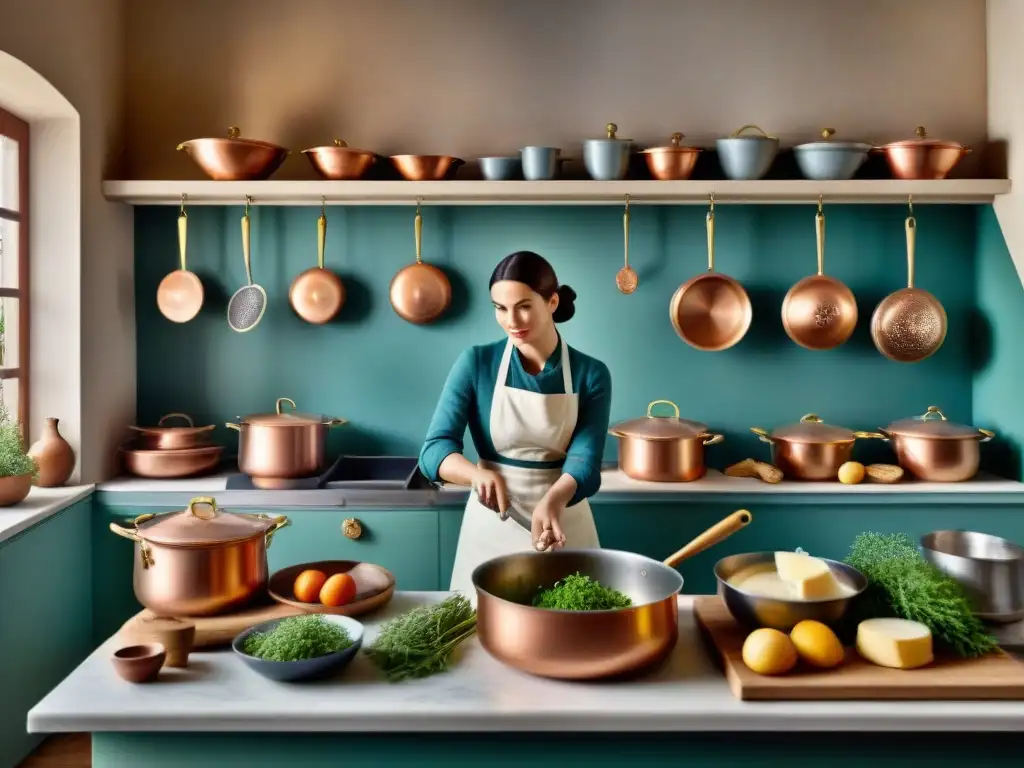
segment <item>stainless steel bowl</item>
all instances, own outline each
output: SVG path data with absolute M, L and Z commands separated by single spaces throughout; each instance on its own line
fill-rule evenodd
M 920 541 L 923 557 L 963 586 L 971 602 L 975 615 L 982 619 L 999 623 L 1008 623 L 1024 619 L 1024 548 L 1008 540 L 984 533 L 959 530 L 940 530 L 924 535 Z
M 837 578 L 854 589 L 854 593 L 838 598 L 819 600 L 789 600 L 764 596 L 742 590 L 728 583 L 728 579 L 747 567 L 768 563 L 775 564 L 775 551 L 733 555 L 719 560 L 713 569 L 718 583 L 717 592 L 734 618 L 740 623 L 750 628 L 768 627 L 787 632 L 802 620 L 816 620 L 836 629 L 847 614 L 854 601 L 864 592 L 868 585 L 866 577 L 856 569 L 842 562 L 822 558 L 829 566 Z

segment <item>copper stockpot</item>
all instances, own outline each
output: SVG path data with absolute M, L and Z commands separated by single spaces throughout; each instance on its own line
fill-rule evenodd
M 786 478 L 813 481 L 837 481 L 839 467 L 850 459 L 857 438 L 884 438 L 880 433 L 856 431 L 824 423 L 816 414 L 807 414 L 797 423 L 778 428 L 769 433 L 760 427 L 752 427 L 751 431 L 759 436 L 762 441 L 771 445 L 772 463 L 781 470 Z
M 678 641 L 678 598 L 684 578 L 674 569 L 680 562 L 707 549 L 752 522 L 752 514 L 741 509 L 714 525 L 663 562 L 629 552 L 603 549 L 568 549 L 518 553 L 497 557 L 478 566 L 471 575 L 477 597 L 477 636 L 487 652 L 503 663 L 529 673 L 550 678 L 572 680 L 596 679 L 644 670 L 666 659 Z M 630 608 L 601 611 L 571 611 L 536 608 L 531 604 L 539 589 L 550 587 L 557 581 L 577 571 L 628 595 L 634 603 Z
M 349 148 L 346 142 L 340 139 L 334 139 L 333 145 L 310 148 L 302 151 L 318 174 L 328 180 L 356 180 L 362 178 L 376 160 L 376 154 L 367 150 Z
M 928 139 L 924 126 L 919 126 L 914 130 L 918 139 L 894 142 L 878 147 L 876 151 L 884 153 L 890 169 L 898 179 L 909 180 L 929 180 L 944 179 L 970 149 L 956 142 Z
M 680 418 L 679 408 L 673 401 L 655 400 L 648 405 L 646 416 L 617 424 L 608 432 L 619 439 L 619 468 L 632 479 L 657 482 L 688 482 L 705 476 L 704 447 L 722 442 L 724 435 L 710 433 L 706 424 Z M 674 411 L 673 417 L 657 417 L 652 415 L 653 408 L 658 404 L 670 405 Z
M 640 152 L 644 155 L 651 174 L 656 180 L 685 180 L 690 178 L 699 155 L 702 149 L 697 147 L 687 146 L 681 146 L 681 141 L 684 137 L 684 133 L 676 132 L 672 134 L 669 146 L 648 148 Z
M 129 473 L 141 477 L 165 479 L 192 477 L 213 471 L 220 463 L 223 450 L 222 446 L 203 446 L 195 448 L 143 450 L 128 448 L 122 449 L 126 468 Z
M 326 465 L 326 438 L 328 429 L 347 423 L 344 419 L 295 412 L 296 403 L 288 398 L 277 398 L 274 413 L 248 415 L 237 423 L 226 423 L 227 427 L 240 433 L 239 440 L 238 463 L 240 471 L 252 478 L 255 485 L 262 481 L 272 486 L 276 481 L 317 475 Z M 281 406 L 286 403 L 291 406 L 292 412 L 283 412 Z
M 177 151 L 185 150 L 206 174 L 215 180 L 238 181 L 263 180 L 268 178 L 279 168 L 289 153 L 289 149 L 267 142 L 240 138 L 240 128 L 232 126 L 229 130 L 227 138 L 203 138 L 186 141 L 177 146 Z
M 267 549 L 275 532 L 290 523 L 286 516 L 271 517 L 261 514 L 235 514 L 218 509 L 214 498 L 198 497 L 191 500 L 186 510 L 157 515 L 145 514 L 135 518 L 130 529 L 111 522 L 110 531 L 135 543 L 133 578 L 134 594 L 141 604 L 159 616 L 178 617 L 215 615 L 242 607 L 265 592 L 268 581 Z
M 936 482 L 956 482 L 968 480 L 977 474 L 980 463 L 980 443 L 988 442 L 995 437 L 995 433 L 988 430 L 950 422 L 937 406 L 929 406 L 924 415 L 897 421 L 880 430 L 882 437 L 890 442 L 897 457 L 899 465 L 920 480 Z
M 413 181 L 421 181 L 440 180 L 444 179 L 450 170 L 464 164 L 463 160 L 451 156 L 437 155 L 408 155 L 391 155 L 390 160 L 394 166 L 405 179 Z
M 130 426 L 129 428 L 137 433 L 135 444 L 141 449 L 155 450 L 184 449 L 203 447 L 209 445 L 214 425 L 205 425 L 196 427 L 192 418 L 188 414 L 174 412 L 167 414 L 160 418 L 155 427 Z M 181 419 L 187 423 L 188 427 L 176 426 L 164 426 L 165 422 L 172 419 Z

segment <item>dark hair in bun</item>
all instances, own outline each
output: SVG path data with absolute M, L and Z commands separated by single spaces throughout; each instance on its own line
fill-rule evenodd
M 557 292 L 560 301 L 553 315 L 554 322 L 559 323 L 567 321 L 572 318 L 575 312 L 574 302 L 577 295 L 573 289 L 566 285 L 559 285 L 554 269 L 548 261 L 538 254 L 530 251 L 518 251 L 507 256 L 495 267 L 490 279 L 489 288 L 499 281 L 508 280 L 523 283 L 547 300 Z

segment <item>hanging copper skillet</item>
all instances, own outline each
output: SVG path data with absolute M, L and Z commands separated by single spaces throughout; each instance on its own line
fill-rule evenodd
M 670 317 L 677 334 L 691 346 L 704 351 L 720 351 L 730 348 L 741 340 L 749 328 L 752 317 L 752 308 L 748 295 L 740 283 L 728 276 L 714 272 L 714 197 L 712 193 L 706 220 L 708 251 L 708 271 L 689 280 L 677 289 L 670 303 Z
M 337 275 L 324 267 L 324 262 L 327 222 L 325 212 L 325 203 L 322 197 L 321 213 L 318 219 L 318 265 L 303 272 L 293 281 L 289 291 L 289 302 L 299 317 L 312 324 L 325 324 L 336 316 L 345 302 L 346 294 L 344 285 Z
M 173 322 L 182 323 L 192 320 L 199 313 L 204 301 L 204 290 L 200 277 L 187 269 L 186 255 L 187 245 L 187 215 L 185 209 L 186 195 L 183 194 L 178 222 L 178 234 L 180 261 L 180 269 L 171 272 L 162 279 L 157 292 L 157 302 L 159 310 L 165 317 Z
M 400 270 L 393 278 L 390 285 L 390 299 L 393 309 L 400 317 L 408 322 L 419 325 L 432 323 L 446 311 L 451 301 L 451 285 L 445 273 L 440 269 L 422 261 L 422 220 L 419 201 L 417 203 L 414 227 L 415 239 L 416 261 Z
M 810 350 L 827 350 L 838 346 L 847 341 L 855 329 L 858 318 L 858 311 L 853 292 L 841 281 L 825 275 L 823 270 L 825 221 L 820 196 L 816 218 L 817 274 L 803 278 L 789 290 L 782 305 L 782 318 L 785 331 L 794 342 Z
M 943 306 L 936 297 L 924 290 L 914 287 L 916 225 L 911 197 L 908 201 L 909 214 L 905 221 L 908 268 L 908 287 L 892 293 L 880 302 L 873 314 L 871 324 L 872 339 L 880 353 L 892 360 L 902 362 L 917 362 L 930 356 L 942 346 L 947 332 L 947 316 Z

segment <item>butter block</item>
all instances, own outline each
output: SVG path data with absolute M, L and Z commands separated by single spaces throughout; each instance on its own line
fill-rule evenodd
M 827 599 L 840 596 L 842 592 L 839 583 L 826 562 L 803 553 L 791 552 L 775 552 L 776 569 L 780 578 L 791 586 L 797 598 L 807 600 Z
M 856 647 L 861 656 L 876 665 L 898 669 L 911 669 L 921 667 L 931 663 L 934 659 L 932 634 L 927 626 L 921 623 L 898 618 L 876 618 L 864 620 L 858 625 Z

